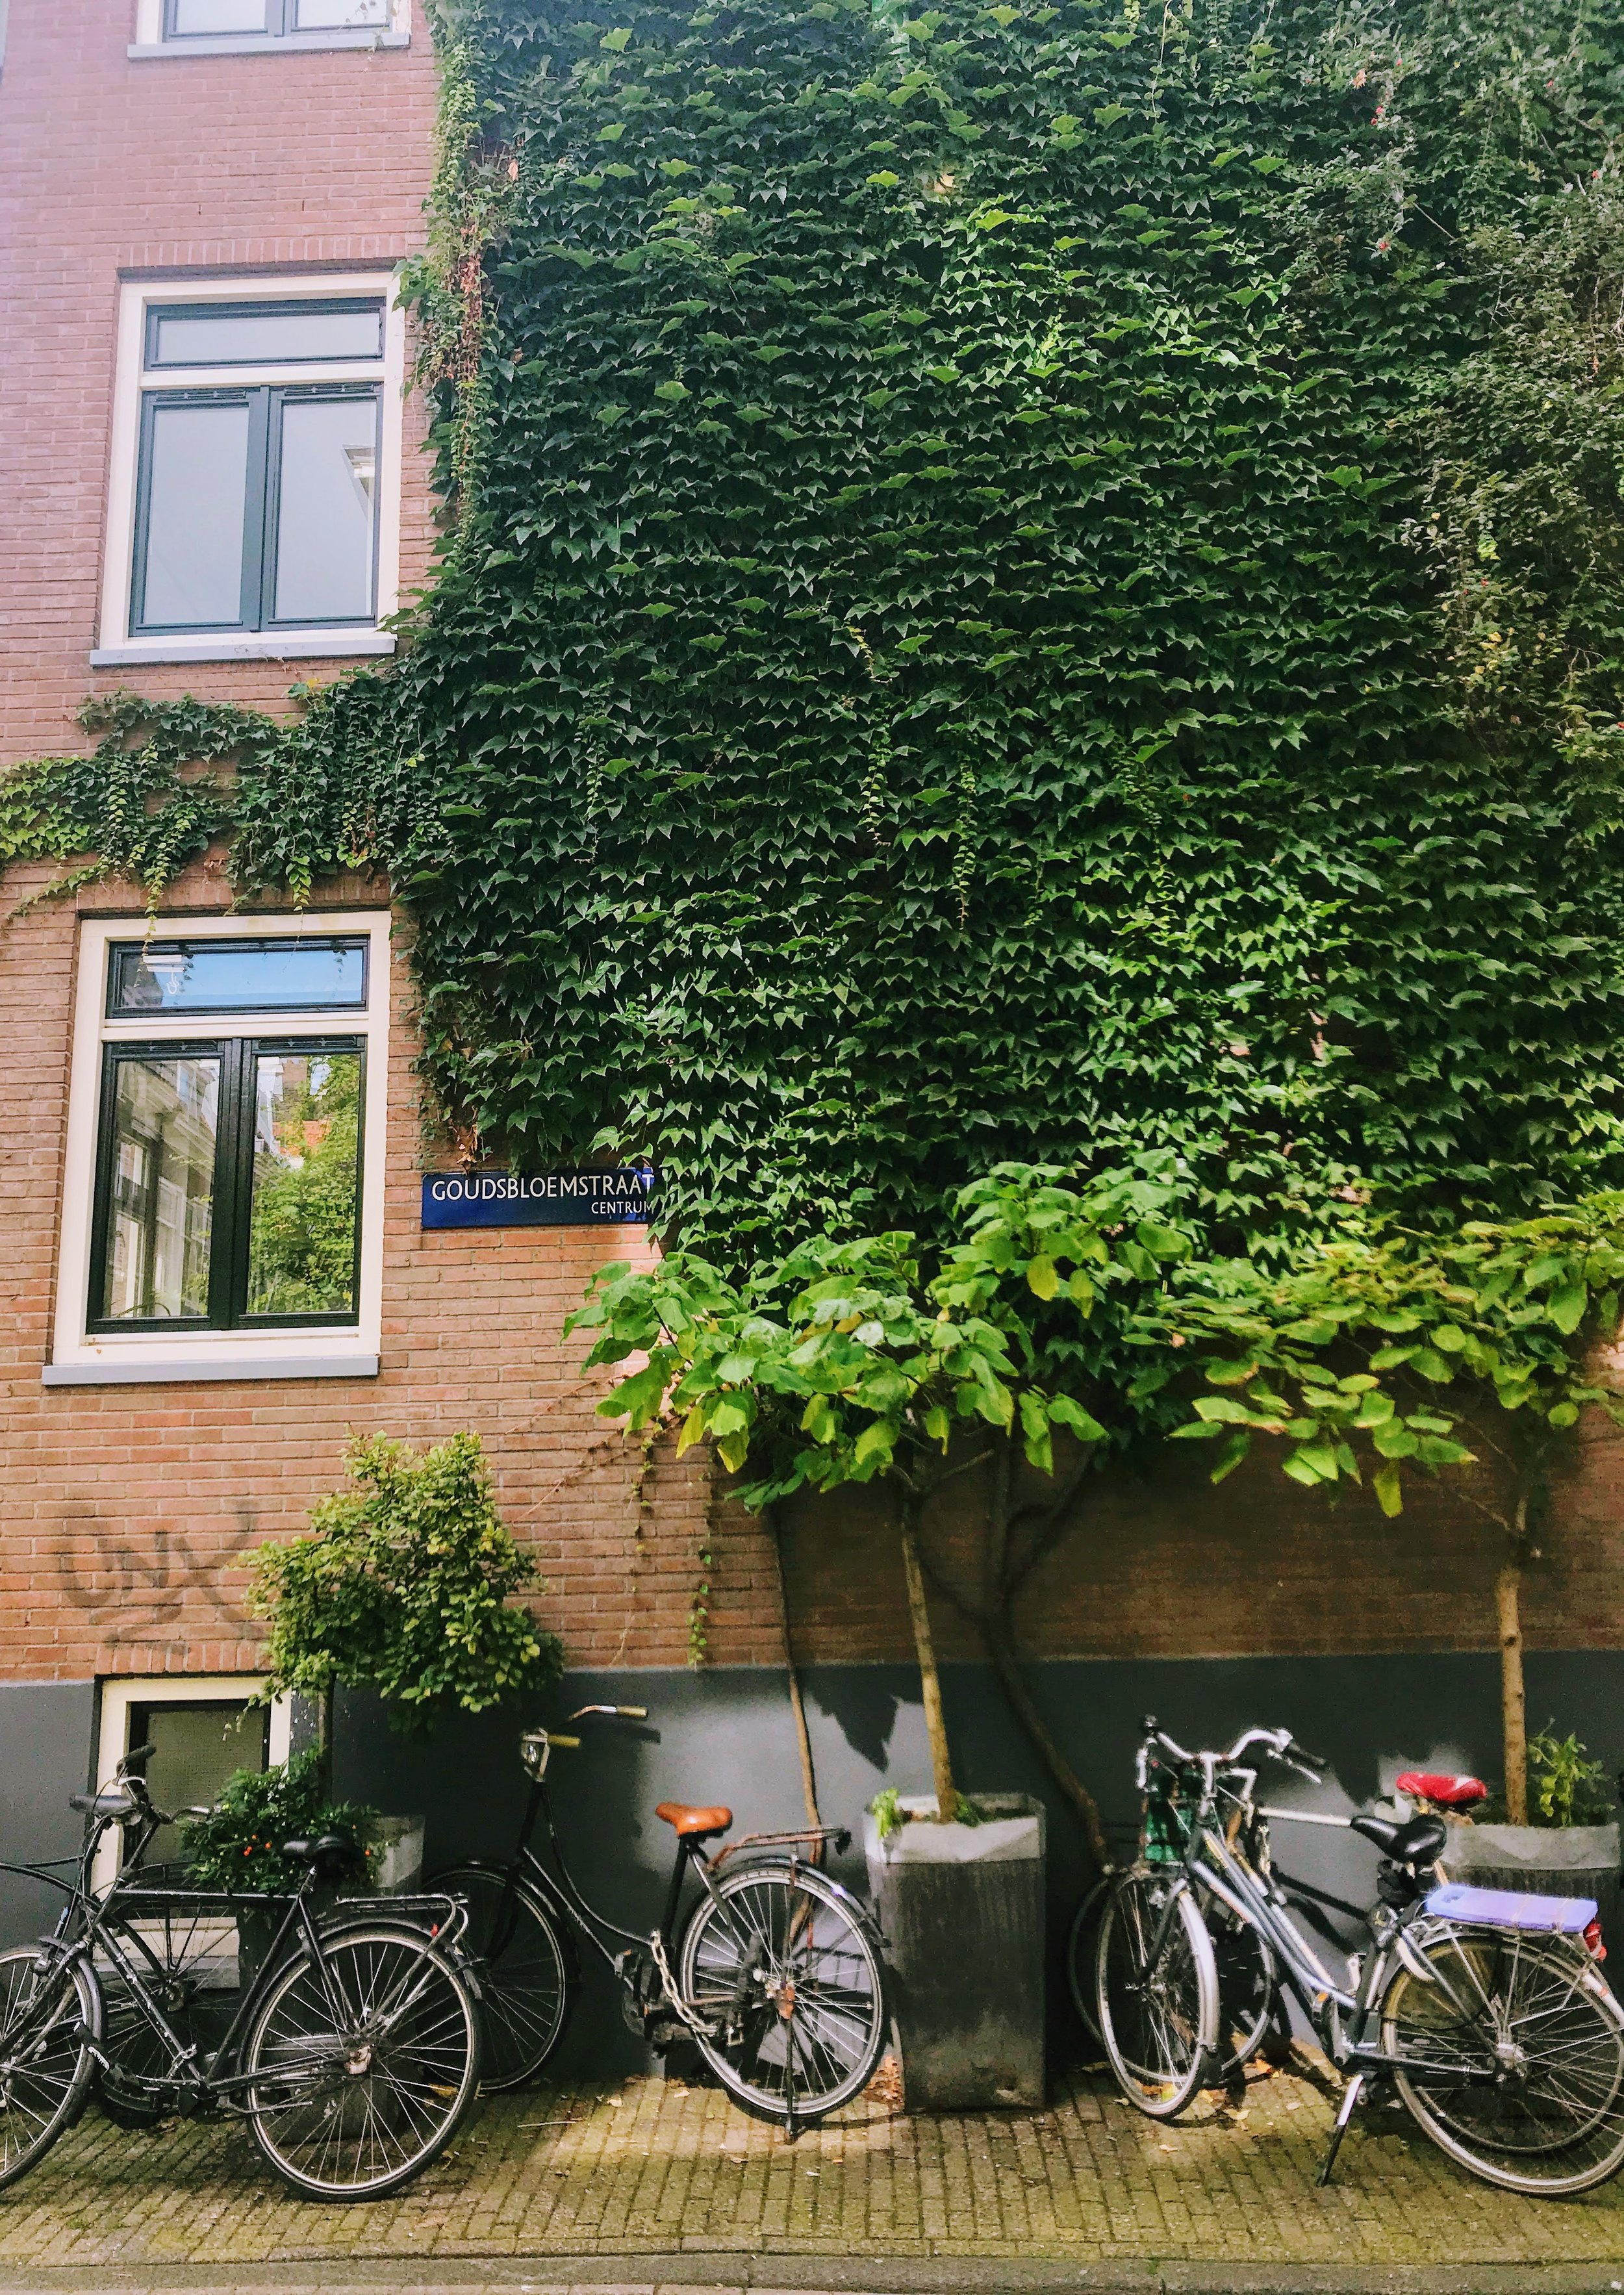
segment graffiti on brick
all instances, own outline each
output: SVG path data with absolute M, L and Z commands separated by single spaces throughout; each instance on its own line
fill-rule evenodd
M 62 1599 L 100 1631 L 121 1640 L 165 1637 L 179 1627 L 243 1638 L 251 1630 L 242 1611 L 220 1582 L 257 1540 L 252 1513 L 239 1509 L 240 1537 L 229 1552 L 212 1543 L 203 1552 L 187 1531 L 160 1523 L 139 1549 L 102 1526 L 94 1515 L 75 1509 L 60 1517 L 72 1541 L 59 1547 L 53 1561 Z

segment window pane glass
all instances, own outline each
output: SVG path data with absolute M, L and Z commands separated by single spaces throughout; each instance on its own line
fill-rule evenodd
M 139 1016 L 159 1011 L 228 1011 L 364 1008 L 367 999 L 365 942 L 314 938 L 293 940 L 114 944 L 111 951 L 109 1009 L 112 1016 Z
M 171 1810 L 213 1804 L 230 1775 L 241 1768 L 262 1773 L 268 1763 L 269 1711 L 240 1699 L 133 1705 L 129 1712 L 129 1748 L 151 1745 L 154 1752 L 143 1769 L 157 1807 Z M 166 1825 L 152 1835 L 145 1859 L 149 1869 L 180 1856 L 178 1828 Z
M 387 27 L 389 20 L 388 0 L 297 0 L 297 29 L 301 30 L 366 27 Z
M 372 568 L 378 406 L 370 396 L 336 399 L 285 399 L 282 405 L 279 500 L 276 510 L 276 572 L 273 618 L 282 623 L 370 618 L 373 608 Z
M 96 1311 L 101 1319 L 204 1318 L 207 1312 L 219 1079 L 216 1056 L 122 1058 L 116 1064 L 111 1122 L 111 1196 L 103 1295 Z
M 370 359 L 382 355 L 382 302 L 374 300 L 355 309 L 322 308 L 322 305 L 282 302 L 231 309 L 177 306 L 158 307 L 150 314 L 149 367 L 189 366 L 224 363 L 257 364 L 321 359 Z
M 144 578 L 137 618 L 140 626 L 166 628 L 241 626 L 249 419 L 247 404 L 184 404 L 154 407 L 150 429 Z
M 254 1316 L 353 1313 L 358 1188 L 360 1054 L 337 1050 L 312 1054 L 260 1055 L 257 1060 L 256 1107 L 247 1312 Z
M 266 0 L 173 0 L 171 36 L 221 35 L 265 32 L 266 29 Z

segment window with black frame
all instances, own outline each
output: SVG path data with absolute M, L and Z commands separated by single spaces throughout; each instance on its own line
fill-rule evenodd
M 110 949 L 86 1327 L 92 1332 L 347 1325 L 356 1322 L 365 1105 L 365 1035 L 345 1033 L 333 1016 L 366 1011 L 368 947 L 365 938 L 309 937 L 114 943 Z M 304 1013 L 322 1015 L 320 1027 L 299 1025 Z M 161 1037 L 142 1033 L 164 1021 Z
M 376 617 L 384 328 L 382 297 L 349 297 L 149 304 L 144 315 L 129 633 L 134 636 L 372 625 Z

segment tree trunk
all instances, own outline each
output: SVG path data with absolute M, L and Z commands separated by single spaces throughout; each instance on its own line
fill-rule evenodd
M 810 1736 L 798 1669 L 794 1652 L 782 1545 L 782 1528 L 775 1507 L 768 1507 L 763 1509 L 763 1519 L 771 1544 L 775 1560 L 779 1616 L 790 1705 L 796 1735 L 805 1813 L 809 1825 L 816 1829 L 821 1825 Z M 819 1842 L 814 1861 L 821 1863 L 823 1844 Z
M 901 1539 L 910 1619 L 921 1678 L 925 1717 L 932 1759 L 938 1817 L 941 1822 L 953 1822 L 958 1815 L 959 1796 L 953 1779 L 943 1709 L 940 1684 L 917 1536 L 919 1501 L 905 1491 L 901 1509 Z
M 1501 1671 L 1501 1693 L 1505 1795 L 1508 1822 L 1517 1825 L 1528 1824 L 1528 1763 L 1522 1631 L 1520 1613 L 1522 1542 L 1516 1540 L 1495 1582 Z

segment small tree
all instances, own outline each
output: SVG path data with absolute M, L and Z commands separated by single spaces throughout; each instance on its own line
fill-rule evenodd
M 1048 1527 L 1063 1526 L 1084 1475 L 1104 1457 L 1174 1431 L 1190 1417 L 1174 1386 L 1187 1338 L 1171 1309 L 1194 1261 L 1177 1172 L 1169 1156 L 1069 1188 L 1056 1169 L 1007 1164 L 956 1197 L 959 1233 L 928 1272 L 910 1234 L 808 1244 L 737 1283 L 681 1252 L 635 1274 L 624 1264 L 602 1270 L 568 1327 L 598 1331 L 587 1368 L 644 1358 L 598 1407 L 637 1430 L 670 1408 L 681 1417 L 679 1449 L 708 1437 L 729 1471 L 748 1474 L 739 1495 L 755 1510 L 797 1493 L 880 1480 L 892 1491 L 940 1816 L 950 1819 L 959 1805 L 943 1709 L 919 1531 L 927 1509 L 950 1480 L 990 1466 L 988 1595 L 978 1617 L 1014 1703 L 1077 1807 L 1098 1857 L 1106 1854 L 1097 1809 L 1049 1738 L 1016 1668 L 1006 1626 L 1014 1588 L 1046 1545 L 1040 1534 L 1014 1564 L 1008 1548 L 1015 1455 L 1052 1482 L 1056 1432 L 1082 1447 L 1043 1514 Z
M 1521 1603 L 1522 1573 L 1534 1557 L 1555 1457 L 1591 1405 L 1624 1425 L 1624 1395 L 1595 1376 L 1597 1351 L 1617 1335 L 1624 1269 L 1624 1194 L 1603 1194 L 1517 1223 L 1474 1222 L 1443 1237 L 1380 1229 L 1306 1248 L 1286 1273 L 1273 1276 L 1245 1261 L 1193 1270 L 1156 1335 L 1219 1344 L 1199 1365 L 1209 1387 L 1178 1434 L 1223 1440 L 1212 1480 L 1234 1471 L 1259 1433 L 1285 1443 L 1284 1471 L 1305 1485 L 1330 1487 L 1362 1478 L 1359 1448 L 1375 1453 L 1374 1492 L 1388 1515 L 1402 1510 L 1404 1469 L 1488 1464 L 1487 1477 L 1458 1484 L 1460 1496 L 1501 1530 L 1506 1543 L 1496 1585 L 1506 1801 L 1512 1823 L 1528 1822 L 1528 1757 Z
M 269 1619 L 267 1694 L 298 1692 L 326 1702 L 335 1682 L 374 1687 L 391 1708 L 391 1718 L 421 1726 L 455 1710 L 477 1713 L 505 1697 L 547 1687 L 561 1671 L 562 1645 L 511 1597 L 538 1583 L 535 1565 L 501 1523 L 477 1436 L 461 1432 L 420 1456 L 381 1436 L 355 1440 L 347 1458 L 356 1489 L 322 1499 L 312 1510 L 312 1534 L 257 1550 L 249 1603 Z

